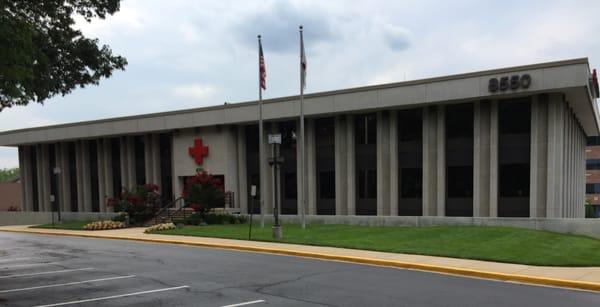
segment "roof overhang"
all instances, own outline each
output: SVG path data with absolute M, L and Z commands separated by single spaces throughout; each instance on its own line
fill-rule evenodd
M 505 68 L 462 74 L 395 83 L 308 94 L 304 97 L 304 114 L 309 117 L 327 116 L 342 113 L 365 112 L 383 109 L 400 109 L 426 105 L 454 103 L 487 99 L 501 99 L 543 93 L 562 93 L 588 137 L 600 135 L 598 109 L 590 83 L 591 74 L 587 58 L 576 59 Z M 146 133 L 207 126 L 248 123 L 258 121 L 257 101 L 252 101 L 209 107 L 75 123 L 0 132 L 0 146 L 10 146 L 93 138 Z M 268 120 L 286 119 L 299 116 L 299 96 L 263 100 L 263 119 Z M 525 74 L 531 75 L 531 83 L 528 87 L 511 90 L 491 92 L 488 87 L 490 79 Z

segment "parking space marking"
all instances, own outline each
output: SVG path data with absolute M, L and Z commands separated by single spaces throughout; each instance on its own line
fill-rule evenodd
M 263 303 L 266 301 L 264 300 L 254 300 L 256 301 L 252 301 L 244 302 L 235 304 L 220 306 L 223 307 L 233 307 L 244 306 L 254 304 Z
M 22 257 L 20 258 L 14 258 L 0 259 L 0 262 L 5 262 L 18 261 L 25 260 L 36 259 L 40 259 L 42 258 L 26 257 Z
M 31 287 L 15 289 L 1 290 L 0 293 L 5 293 L 25 291 L 32 290 L 48 288 L 66 286 L 81 284 L 88 283 L 98 282 L 112 280 L 128 278 L 132 278 L 136 276 L 134 275 L 127 275 L 125 276 L 121 276 L 105 278 L 89 280 L 74 282 L 47 285 Z
M 16 268 L 30 267 L 41 266 L 52 265 L 58 263 L 56 262 L 48 262 L 46 263 L 39 263 L 25 264 L 21 264 L 9 266 L 4 266 L 0 267 L 0 269 L 4 270 Z
M 78 269 L 69 269 L 53 271 L 40 272 L 36 273 L 18 274 L 8 275 L 4 276 L 0 276 L 0 279 L 15 278 L 22 277 L 35 276 L 39 275 L 56 274 L 74 272 L 79 271 L 83 271 L 94 270 L 94 268 L 82 268 Z
M 138 292 L 123 294 L 104 297 L 94 298 L 75 301 L 71 301 L 52 304 L 34 306 L 37 307 L 49 307 L 69 305 L 90 302 L 120 298 L 139 295 L 154 293 L 168 291 L 177 290 L 186 288 L 190 287 L 186 285 L 187 286 L 181 286 L 168 288 L 164 288 L 152 290 Z

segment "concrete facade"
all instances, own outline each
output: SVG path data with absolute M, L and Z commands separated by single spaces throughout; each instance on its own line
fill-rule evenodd
M 306 191 L 307 214 L 316 215 L 325 188 L 335 190 L 335 215 L 357 215 L 357 206 L 364 206 L 364 198 L 375 198 L 375 214 L 379 216 L 396 216 L 403 201 L 402 193 L 410 194 L 413 188 L 418 190 L 423 216 L 447 217 L 450 198 L 458 192 L 462 200 L 472 201 L 472 217 L 497 217 L 511 197 L 527 200 L 526 216 L 530 218 L 578 218 L 584 215 L 585 136 L 598 135 L 598 111 L 593 90 L 589 85 L 591 75 L 587 59 L 576 59 L 413 81 L 305 95 L 306 131 L 306 163 L 307 185 L 303 186 L 299 177 L 301 164 L 297 163 L 295 187 L 298 213 L 302 211 L 302 190 Z M 246 213 L 249 207 L 250 178 L 246 127 L 257 124 L 257 102 L 246 102 L 222 106 L 4 132 L 0 134 L 0 145 L 18 147 L 20 164 L 24 171 L 22 201 L 27 211 L 47 211 L 51 209 L 50 195 L 58 194 L 62 211 L 108 212 L 107 199 L 119 193 L 117 185 L 129 189 L 140 183 L 155 183 L 162 187 L 169 186 L 173 198 L 181 195 L 186 177 L 191 176 L 201 169 L 223 177 L 224 190 L 233 194 L 232 206 Z M 399 111 L 416 109 L 422 116 L 422 134 L 418 136 L 422 143 L 422 172 L 415 187 L 405 186 L 399 167 Z M 457 104 L 472 106 L 473 116 L 465 119 L 472 123 L 472 165 L 460 168 L 449 164 L 449 124 L 453 119 L 446 108 Z M 505 105 L 526 100 L 528 111 L 526 135 L 530 139 L 520 154 L 526 154 L 528 180 L 523 179 L 523 187 L 514 187 L 503 176 L 524 165 L 507 158 L 505 149 L 512 153 L 511 140 L 519 139 L 504 116 Z M 330 188 L 323 182 L 325 174 L 317 168 L 316 143 L 320 137 L 314 127 L 317 118 L 333 118 L 335 129 L 335 184 Z M 265 126 L 264 149 L 269 157 L 273 148 L 267 144 L 267 133 L 279 131 L 280 122 L 294 120 L 298 128 L 298 96 L 264 101 L 263 108 Z M 374 114 L 376 135 L 372 145 L 376 153 L 373 173 L 362 173 L 357 138 L 364 136 L 355 122 L 358 115 Z M 263 197 L 261 212 L 271 214 L 274 206 L 273 174 L 267 160 L 259 162 L 257 168 L 264 174 L 260 193 Z M 531 82 L 525 87 L 491 92 L 488 84 L 490 79 L 514 76 L 530 76 Z M 199 138 L 209 150 L 201 166 L 197 164 L 188 151 Z M 55 187 L 51 182 L 51 170 L 56 165 L 63 169 Z M 50 164 L 49 148 L 53 144 L 55 165 Z M 464 171 L 468 168 L 471 179 L 464 181 Z M 370 190 L 375 180 L 373 197 Z M 75 149 L 71 160 L 70 147 Z M 457 189 L 456 178 L 461 178 Z M 295 154 L 300 157 L 300 147 Z

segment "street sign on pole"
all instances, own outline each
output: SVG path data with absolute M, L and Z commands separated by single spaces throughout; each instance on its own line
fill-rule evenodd
M 273 145 L 278 144 L 278 145 L 282 144 L 282 136 L 279 132 L 278 134 L 269 134 L 268 137 L 268 144 Z

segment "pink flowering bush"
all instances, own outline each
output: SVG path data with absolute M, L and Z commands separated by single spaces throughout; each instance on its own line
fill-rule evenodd
M 129 217 L 130 224 L 141 224 L 154 217 L 159 209 L 161 208 L 161 197 L 158 186 L 154 184 L 138 185 L 135 189 L 131 190 L 124 189 L 118 197 L 108 199 L 107 206 L 113 207 L 115 212 L 125 212 Z

